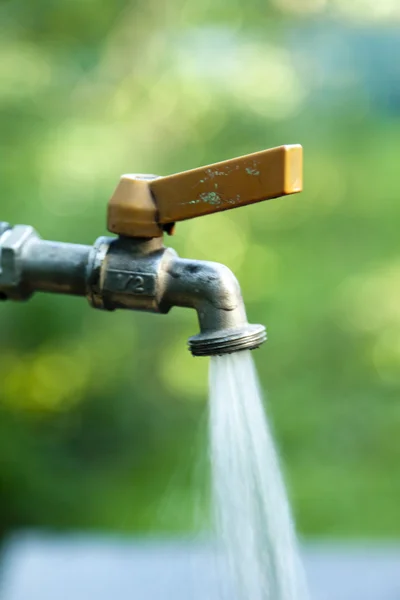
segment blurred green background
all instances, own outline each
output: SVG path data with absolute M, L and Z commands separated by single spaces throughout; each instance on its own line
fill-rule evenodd
M 267 324 L 270 343 L 254 354 L 272 419 L 300 532 L 308 536 L 400 536 L 400 397 L 400 285 L 399 232 L 400 69 L 394 57 L 400 53 L 400 6 L 396 0 L 181 0 L 68 0 L 1 0 L 0 13 L 1 220 L 34 225 L 44 238 L 86 243 L 105 233 L 105 206 L 122 172 L 167 174 L 286 143 L 302 143 L 305 155 L 305 193 L 180 224 L 174 237 L 166 239 L 182 256 L 219 261 L 233 269 L 241 283 L 250 321 Z M 37 295 L 27 304 L 2 303 L 0 313 L 0 534 L 22 527 L 102 529 L 129 532 L 184 532 L 201 521 L 207 480 L 206 465 L 207 360 L 192 358 L 186 348 L 187 337 L 197 332 L 196 314 L 175 308 L 168 316 L 94 311 L 81 299 Z

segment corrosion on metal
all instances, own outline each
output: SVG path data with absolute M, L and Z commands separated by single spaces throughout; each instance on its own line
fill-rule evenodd
M 122 177 L 110 201 L 108 209 L 108 227 L 111 232 L 132 237 L 161 237 L 165 229 L 170 233 L 175 222 L 254 203 L 290 194 L 299 193 L 302 189 L 302 147 L 298 145 L 286 145 L 165 177 L 126 175 Z

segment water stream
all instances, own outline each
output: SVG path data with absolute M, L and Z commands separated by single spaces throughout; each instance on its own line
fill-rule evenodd
M 298 550 L 295 530 L 274 443 L 264 410 L 256 371 L 250 351 L 242 351 L 237 353 L 212 357 L 210 368 L 210 448 L 212 475 L 212 488 L 216 533 L 229 569 L 229 575 L 235 590 L 235 600 L 308 600 L 307 586 Z

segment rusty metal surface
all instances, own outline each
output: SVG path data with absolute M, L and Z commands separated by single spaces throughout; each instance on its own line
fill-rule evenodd
M 162 224 L 184 220 L 246 205 L 298 192 L 302 190 L 302 151 L 300 146 L 281 146 L 281 147 L 256 153 L 162 178 L 158 178 L 150 183 L 159 213 L 159 222 Z
M 302 147 L 298 145 L 286 145 L 164 177 L 137 175 L 123 175 L 109 203 L 108 210 L 108 229 L 112 232 L 121 235 L 136 237 L 150 237 L 161 236 L 166 228 L 170 234 L 173 223 L 189 219 L 235 208 L 266 200 L 300 192 L 302 188 Z

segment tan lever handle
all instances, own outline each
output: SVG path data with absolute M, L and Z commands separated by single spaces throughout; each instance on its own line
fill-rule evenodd
M 123 175 L 108 205 L 108 229 L 116 234 L 134 237 L 157 237 L 162 235 L 165 230 L 171 233 L 175 222 L 282 196 L 302 191 L 302 147 L 298 145 L 286 145 L 165 177 L 160 177 L 145 175 Z

